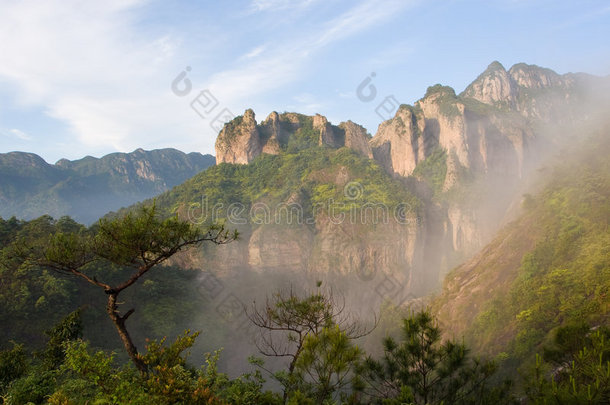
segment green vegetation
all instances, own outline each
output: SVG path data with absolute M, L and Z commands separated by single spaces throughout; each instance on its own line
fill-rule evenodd
M 608 137 L 598 136 L 590 139 L 580 148 L 573 148 L 561 157 L 561 165 L 557 166 L 543 191 L 537 195 L 527 195 L 524 200 L 524 214 L 519 220 L 507 227 L 485 251 L 475 264 L 456 270 L 447 277 L 445 291 L 437 301 L 441 306 L 447 305 L 450 295 L 454 301 L 460 295 L 457 291 L 462 284 L 462 271 L 468 272 L 470 294 L 453 303 L 454 319 L 462 318 L 467 327 L 462 330 L 467 341 L 483 353 L 500 356 L 506 359 L 503 372 L 514 375 L 517 369 L 526 370 L 535 364 L 535 354 L 552 341 L 559 328 L 584 323 L 596 328 L 608 324 L 610 281 L 610 235 L 608 231 L 610 207 L 610 164 L 607 158 L 610 148 Z M 469 325 L 469 317 L 476 315 Z
M 112 220 L 101 219 L 92 233 L 71 223 L 72 229 L 66 232 L 59 231 L 39 238 L 32 243 L 26 240 L 21 240 L 14 244 L 8 255 L 9 260 L 22 260 L 26 266 L 51 270 L 58 273 L 79 278 L 102 290 L 107 298 L 106 310 L 109 317 L 115 326 L 129 356 L 140 371 L 145 371 L 145 365 L 138 356 L 138 352 L 126 327 L 126 321 L 136 310 L 132 308 L 121 315 L 119 308 L 119 294 L 133 285 L 154 267 L 166 261 L 181 250 L 206 242 L 221 244 L 236 240 L 237 232 L 230 233 L 221 226 L 211 226 L 205 232 L 188 223 L 175 218 L 159 219 L 154 205 Z M 112 272 L 98 272 L 99 268 L 116 268 L 121 274 L 119 282 L 113 281 Z
M 331 399 L 339 394 L 345 401 L 350 395 L 345 394 L 351 386 L 359 386 L 360 381 L 356 369 L 363 353 L 354 340 L 370 333 L 344 314 L 343 309 L 335 300 L 331 292 L 325 293 L 320 289 L 321 281 L 316 291 L 300 295 L 292 291 L 275 293 L 263 308 L 254 307 L 249 315 L 250 320 L 261 329 L 261 342 L 258 346 L 262 354 L 268 357 L 284 357 L 290 360 L 286 368 L 269 374 L 282 386 L 284 401 L 297 396 L 305 395 L 320 403 Z M 267 371 L 262 360 L 254 362 L 262 369 Z
M 220 164 L 210 168 L 170 191 L 163 194 L 156 199 L 157 206 L 168 215 L 174 212 L 182 212 L 194 206 L 201 209 L 202 199 L 211 207 L 216 207 L 218 215 L 226 216 L 228 207 L 233 203 L 244 204 L 246 217 L 251 205 L 257 202 L 263 202 L 271 206 L 294 198 L 305 210 L 305 214 L 315 216 L 314 207 L 325 208 L 331 202 L 343 205 L 344 209 L 360 206 L 367 202 L 386 205 L 391 209 L 400 204 L 409 204 L 415 211 L 419 206 L 417 199 L 397 180 L 393 179 L 374 161 L 363 157 L 348 148 L 333 149 L 319 146 L 315 146 L 299 151 L 300 145 L 307 145 L 308 131 L 305 126 L 302 132 L 288 147 L 293 146 L 298 153 L 283 153 L 279 155 L 261 155 L 248 165 Z M 354 195 L 346 195 L 345 184 L 348 180 L 360 184 L 358 192 Z
M 326 319 L 315 333 L 306 333 L 292 374 L 277 372 L 274 377 L 286 382 L 284 396 L 264 388 L 265 380 L 260 370 L 244 374 L 232 379 L 217 369 L 219 353 L 207 354 L 202 368 L 195 368 L 187 362 L 188 353 L 199 334 L 187 331 L 168 345 L 165 339 L 148 341 L 144 352 L 138 356 L 147 371 L 139 372 L 132 363 L 120 364 L 114 354 L 95 349 L 81 337 L 80 311 L 71 314 L 48 332 L 49 339 L 44 350 L 33 355 L 26 354 L 20 345 L 0 353 L 0 397 L 5 404 L 45 403 L 50 404 L 267 404 L 388 404 L 411 403 L 441 404 L 443 400 L 458 404 L 510 403 L 511 399 L 502 385 L 492 389 L 486 385 L 494 371 L 493 365 L 468 359 L 467 348 L 453 342 L 439 343 L 440 330 L 432 325 L 432 320 L 427 312 L 416 313 L 404 320 L 404 340 L 398 345 L 390 338 L 385 341 L 386 356 L 377 360 L 369 356 L 364 362 L 364 352 L 347 337 L 346 327 Z M 275 302 L 281 307 L 284 303 L 306 316 L 317 312 L 330 301 L 314 292 L 311 296 Z M 262 361 L 252 359 L 253 363 L 266 372 Z M 398 390 L 393 382 L 387 379 L 399 378 Z M 293 313 L 295 322 L 304 321 Z
M 106 321 L 96 332 L 98 344 L 82 339 L 87 322 L 83 309 L 70 314 L 56 325 L 48 327 L 45 340 L 38 322 L 47 322 L 40 314 L 57 319 L 59 313 L 66 313 L 83 298 L 93 305 L 104 302 L 84 288 L 82 298 L 78 292 L 83 286 L 66 279 L 65 301 L 53 301 L 47 312 L 40 312 L 30 299 L 23 308 L 31 314 L 22 325 L 29 333 L 20 336 L 27 342 L 38 332 L 39 350 L 3 340 L 4 350 L 0 350 L 0 395 L 6 404 L 46 403 L 55 404 L 115 403 L 149 404 L 197 403 L 206 404 L 331 404 L 340 403 L 363 404 L 497 404 L 514 402 L 509 381 L 498 381 L 495 363 L 473 357 L 465 344 L 441 339 L 442 331 L 428 312 L 414 313 L 400 320 L 394 312 L 384 322 L 389 333 L 383 340 L 383 353 L 376 355 L 366 354 L 353 338 L 363 334 L 344 315 L 340 306 L 336 306 L 331 296 L 319 290 L 303 295 L 278 293 L 261 311 L 258 325 L 262 333 L 285 334 L 283 339 L 276 337 L 261 341 L 277 343 L 271 356 L 291 354 L 292 361 L 283 368 L 273 370 L 260 360 L 250 360 L 256 370 L 232 378 L 218 371 L 219 353 L 206 355 L 201 369 L 187 363 L 187 351 L 191 350 L 199 333 L 186 332 L 169 345 L 164 338 L 150 340 L 143 351 L 137 354 L 146 371 L 140 372 L 124 355 L 107 352 L 104 340 L 111 338 L 112 323 Z M 609 333 L 604 327 L 594 331 L 581 322 L 553 331 L 553 341 L 540 349 L 545 353 L 531 369 L 525 384 L 526 394 L 531 403 L 605 403 L 608 397 Z M 184 285 L 167 286 L 157 277 L 164 276 L 167 281 L 177 280 L 178 269 L 152 273 L 144 284 L 146 292 L 125 296 L 126 300 L 151 294 L 140 303 L 152 312 L 148 325 L 162 324 L 185 312 L 197 312 L 206 305 L 201 301 L 190 307 L 185 299 L 193 288 L 187 280 Z M 1 222 L 3 234 L 13 236 L 22 242 L 57 235 L 81 234 L 87 230 L 65 217 L 59 221 L 42 218 L 28 223 L 12 220 Z M 11 260 L 11 245 L 3 249 L 2 292 L 7 294 L 12 286 L 3 282 L 20 273 L 21 289 L 34 287 L 43 274 L 41 269 Z M 104 275 L 119 281 L 123 272 L 119 267 L 91 268 L 91 277 Z M 267 391 L 265 377 L 280 383 L 280 391 Z M 220 321 L 212 319 L 204 325 L 208 329 L 217 329 Z M 21 317 L 14 312 L 15 319 L 3 318 L 12 325 Z M 161 315 L 167 308 L 173 308 L 175 313 Z M 6 300 L 7 306 L 15 305 L 14 301 Z M 176 322 L 167 329 L 175 330 Z M 563 367 L 558 375 L 554 370 Z
M 444 86 L 440 84 L 436 84 L 436 85 L 428 87 L 424 98 L 433 97 L 435 98 L 435 102 L 438 104 L 441 114 L 451 119 L 460 115 L 462 113 L 456 104 L 461 101 L 457 97 L 454 89 L 448 86 Z
M 320 136 L 319 131 L 314 130 L 313 125 L 313 120 L 311 117 L 299 116 L 301 123 L 301 127 L 293 134 L 289 138 L 284 150 L 288 153 L 297 153 L 300 151 L 318 146 Z
M 544 358 L 536 354 L 536 363 L 526 386 L 526 391 L 531 404 L 606 404 L 610 402 L 610 329 L 603 328 L 592 331 L 586 324 L 564 326 L 558 329 L 551 347 L 545 347 Z
M 107 297 L 99 292 L 96 286 L 39 266 L 33 266 L 17 252 L 23 252 L 23 246 L 41 246 L 53 235 L 90 232 L 67 217 L 56 220 L 45 216 L 29 222 L 14 220 L 0 221 L 0 324 L 11 326 L 0 328 L 0 350 L 12 347 L 11 341 L 27 343 L 27 349 L 40 350 L 45 346 L 44 331 L 49 329 L 76 308 L 82 308 L 83 329 L 86 337 L 94 346 L 119 351 L 121 344 L 105 310 Z M 193 287 L 199 276 L 198 272 L 181 268 L 177 266 L 165 265 L 160 269 L 150 272 L 143 283 L 132 290 L 127 289 L 120 295 L 124 301 L 137 303 L 137 310 L 130 320 L 134 339 L 142 342 L 145 337 L 156 338 L 171 336 L 178 330 L 183 330 L 191 326 L 202 310 L 209 313 L 205 299 Z M 87 271 L 92 277 L 113 284 L 119 284 L 125 277 L 124 268 L 99 263 L 89 263 Z M 224 339 L 223 331 L 218 330 L 208 337 L 214 342 Z M 210 322 L 221 322 L 213 313 L 205 315 Z M 125 360 L 124 353 L 119 353 L 120 359 Z M 96 225 L 91 232 L 96 232 Z
M 439 147 L 437 147 L 427 158 L 416 166 L 413 172 L 413 176 L 425 181 L 431 186 L 436 196 L 438 196 L 442 193 L 447 171 L 447 154 L 445 150 Z
M 374 403 L 392 404 L 407 403 L 426 405 L 450 403 L 455 404 L 499 404 L 516 402 L 508 393 L 510 381 L 491 387 L 490 379 L 495 372 L 497 366 L 493 363 L 470 358 L 468 348 L 464 345 L 451 340 L 441 342 L 441 331 L 428 312 L 422 311 L 402 320 L 402 339 L 399 343 L 390 336 L 384 340 L 384 355 L 381 360 L 368 358 L 365 364 L 364 378 L 369 382 L 368 393 Z

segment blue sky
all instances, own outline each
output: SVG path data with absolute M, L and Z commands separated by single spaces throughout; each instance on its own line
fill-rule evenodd
M 412 104 L 424 94 L 427 86 L 440 82 L 461 91 L 495 59 L 508 69 L 513 63 L 524 62 L 552 68 L 560 73 L 582 71 L 600 75 L 610 75 L 610 5 L 609 1 L 493 0 L 481 1 L 351 0 L 316 0 L 184 1 L 136 0 L 76 1 L 70 0 L 24 1 L 0 0 L 0 153 L 17 150 L 37 153 L 52 163 L 63 157 L 74 159 L 87 155 L 100 156 L 109 152 L 172 147 L 188 152 L 214 153 L 216 116 L 239 115 L 247 108 L 253 108 L 260 122 L 272 111 L 295 111 L 309 114 L 320 113 L 336 124 L 349 119 L 363 125 L 373 134 L 382 120 L 374 110 L 390 94 L 402 103 Z M 356 89 L 370 74 L 378 96 L 365 103 L 356 96 Z M 177 82 L 178 96 L 172 89 L 172 81 L 183 72 L 190 83 L 190 93 L 182 80 Z

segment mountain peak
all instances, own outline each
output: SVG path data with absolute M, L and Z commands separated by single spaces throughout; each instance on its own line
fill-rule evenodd
M 498 61 L 494 61 L 488 66 L 486 70 L 477 77 L 464 91 L 460 96 L 477 100 L 485 104 L 501 107 L 515 108 L 516 102 L 516 86 L 502 64 Z
M 535 65 L 530 65 L 523 63 L 519 63 L 512 66 L 508 72 L 513 81 L 519 86 L 530 89 L 540 89 L 552 87 L 562 86 L 567 84 L 563 77 L 551 69 L 545 68 Z
M 432 97 L 436 95 L 441 95 L 439 96 L 447 95 L 452 97 L 456 97 L 456 95 L 455 91 L 452 87 L 443 85 L 441 84 L 436 84 L 428 87 L 425 95 L 424 98 L 427 98 Z
M 486 72 L 490 72 L 499 70 L 500 71 L 506 71 L 506 70 L 502 64 L 498 61 L 493 61 L 493 62 L 489 64 L 486 70 Z

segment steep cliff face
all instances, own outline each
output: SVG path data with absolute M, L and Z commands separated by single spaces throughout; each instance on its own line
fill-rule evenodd
M 352 149 L 363 156 L 369 158 L 373 158 L 372 148 L 369 144 L 369 136 L 365 128 L 349 120 L 345 122 L 340 123 L 338 127 L 344 132 L 343 138 L 344 140 L 344 146 Z
M 494 61 L 475 81 L 468 86 L 460 96 L 464 98 L 472 98 L 482 103 L 502 109 L 514 111 L 529 119 L 546 121 L 555 120 L 563 121 L 573 118 L 572 114 L 565 115 L 571 111 L 573 106 L 580 101 L 578 93 L 579 81 L 586 80 L 586 75 L 578 75 L 570 74 L 560 75 L 550 69 L 522 63 L 516 64 L 506 71 L 500 63 Z
M 590 76 L 579 74 L 559 75 L 551 70 L 532 65 L 516 64 L 507 71 L 499 62 L 494 62 L 458 96 L 451 87 L 437 85 L 429 87 L 424 97 L 411 106 L 402 105 L 392 119 L 381 123 L 370 143 L 375 160 L 392 176 L 416 178 L 434 188 L 434 195 L 427 205 L 438 205 L 437 209 L 429 210 L 431 224 L 437 223 L 436 231 L 441 233 L 437 242 L 447 247 L 448 254 L 439 260 L 450 266 L 457 263 L 451 257 L 467 256 L 485 244 L 497 229 L 506 211 L 512 203 L 520 181 L 539 158 L 539 148 L 544 145 L 549 149 L 553 141 L 541 132 L 535 133 L 535 129 L 550 124 L 558 125 L 571 124 L 586 116 L 585 82 L 592 80 Z
M 282 194 L 282 204 L 295 204 L 306 211 L 325 201 L 337 199 L 336 191 L 367 178 L 352 169 L 356 161 L 350 156 L 339 168 L 329 163 L 347 147 L 360 155 L 362 167 L 379 167 L 402 188 L 417 195 L 423 206 L 418 213 L 418 220 L 406 226 L 395 220 L 373 226 L 345 221 L 336 224 L 329 212 L 318 212 L 313 221 L 297 226 L 270 224 L 251 224 L 242 228 L 242 240 L 203 257 L 207 264 L 229 274 L 245 268 L 261 272 L 274 269 L 295 274 L 356 274 L 360 272 L 392 274 L 408 285 L 407 291 L 428 291 L 436 285 L 444 273 L 476 253 L 496 232 L 519 193 L 520 182 L 539 156 L 535 147 L 546 142 L 536 130 L 537 125 L 554 121 L 563 109 L 571 108 L 578 97 L 579 75 L 559 75 L 547 69 L 520 64 L 507 71 L 500 63 L 494 62 L 458 96 L 450 86 L 432 85 L 423 97 L 412 105 L 401 105 L 393 118 L 382 123 L 372 139 L 364 128 L 350 121 L 334 126 L 322 115 L 309 116 L 293 113 L 272 113 L 259 124 L 250 110 L 225 126 L 219 135 L 216 146 L 218 162 L 249 163 L 262 154 L 271 155 L 259 159 L 253 166 L 258 172 L 240 188 L 252 189 L 252 184 L 263 183 L 259 192 L 248 196 L 250 204 L 267 203 Z M 308 174 L 301 173 L 293 179 L 285 174 L 290 166 L 308 171 L 314 163 L 322 166 Z M 379 177 L 355 194 L 375 193 L 384 188 L 372 184 L 386 181 Z M 275 189 L 290 186 L 289 194 L 284 195 Z M 278 161 L 285 161 L 287 168 L 278 167 Z M 276 171 L 280 177 L 268 180 Z M 362 208 L 363 200 L 355 204 Z
M 243 116 L 238 117 L 226 124 L 218 135 L 215 146 L 216 151 L 217 163 L 227 162 L 232 163 L 247 164 L 262 152 L 261 140 L 253 110 L 249 109 L 244 112 Z
M 451 189 L 460 179 L 460 174 L 469 171 L 483 174 L 490 173 L 503 173 L 510 176 L 520 177 L 526 146 L 533 135 L 525 120 L 497 109 L 488 108 L 479 101 L 458 98 L 452 88 L 438 85 L 429 88 L 426 96 L 417 102 L 414 107 L 402 105 L 394 118 L 381 124 L 371 144 L 375 158 L 389 173 L 405 177 L 413 174 L 417 165 L 432 155 L 439 148 L 446 152 L 446 176 L 442 187 L 444 191 Z M 496 97 L 496 93 L 484 96 Z
M 608 230 L 608 200 L 610 196 L 610 164 L 607 157 L 610 152 L 610 126 L 597 125 L 594 131 L 584 130 L 559 157 L 550 162 L 554 170 L 547 170 L 541 177 L 544 187 L 539 192 L 522 199 L 520 215 L 496 234 L 495 238 L 474 256 L 456 268 L 446 277 L 442 291 L 433 301 L 431 307 L 449 336 L 463 338 L 478 352 L 493 356 L 501 352 L 522 359 L 540 352 L 540 344 L 549 341 L 559 326 L 585 322 L 595 325 L 608 324 L 608 305 L 607 292 L 610 287 L 610 263 L 607 252 L 610 241 Z
M 418 294 L 428 291 L 438 282 L 438 274 L 423 271 L 424 235 L 421 226 L 415 220 L 408 224 L 403 224 L 391 219 L 387 224 L 377 224 L 376 228 L 369 224 L 345 222 L 338 223 L 325 214 L 320 214 L 311 225 L 285 226 L 274 224 L 265 224 L 242 228 L 239 241 L 229 245 L 217 247 L 213 250 L 208 251 L 199 258 L 201 266 L 208 268 L 212 267 L 222 274 L 230 275 L 238 274 L 241 269 L 248 269 L 261 273 L 275 272 L 298 275 L 308 274 L 315 278 L 330 274 L 354 278 L 390 275 L 402 284 L 404 288 Z
M 380 125 L 376 135 L 370 142 L 373 154 L 376 160 L 390 173 L 402 176 L 407 176 L 411 174 L 419 161 L 423 160 L 432 150 L 426 151 L 426 147 L 431 148 L 433 143 L 426 144 L 423 134 L 425 129 L 425 121 L 422 110 L 405 105 L 401 105 L 394 118 L 384 122 Z
M 337 126 L 333 125 L 323 116 L 318 114 L 310 116 L 294 113 L 286 113 L 280 114 L 273 112 L 261 123 L 257 124 L 253 110 L 246 110 L 243 116 L 238 117 L 226 124 L 219 134 L 216 143 L 216 157 L 218 163 L 230 163 L 247 164 L 262 153 L 271 154 L 278 154 L 282 151 L 288 149 L 292 152 L 315 145 L 323 145 L 333 148 L 346 146 L 367 157 L 372 157 L 372 152 L 368 142 L 369 138 L 365 128 L 350 121 L 341 123 Z

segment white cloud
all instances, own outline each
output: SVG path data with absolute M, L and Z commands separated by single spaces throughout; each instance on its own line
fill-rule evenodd
M 0 54 L 4 55 L 0 68 L 0 77 L 18 90 L 13 96 L 18 103 L 30 106 L 42 106 L 49 116 L 64 122 L 85 149 L 96 148 L 126 150 L 149 144 L 171 144 L 177 134 L 194 133 L 193 127 L 197 120 L 191 113 L 187 103 L 170 93 L 170 83 L 177 74 L 172 63 L 181 39 L 165 33 L 153 34 L 142 32 L 137 26 L 138 8 L 143 5 L 143 1 L 123 1 L 85 2 L 66 0 L 49 0 L 44 2 L 32 1 L 0 3 Z
M 325 47 L 371 28 L 373 26 L 393 17 L 401 10 L 417 2 L 415 1 L 393 0 L 367 0 L 360 3 L 335 18 L 321 22 L 319 26 L 311 26 L 306 32 L 299 32 L 295 35 L 276 42 L 259 46 L 250 52 L 253 56 L 248 64 L 239 63 L 239 67 L 219 72 L 210 79 L 208 86 L 217 97 L 227 104 L 235 105 L 254 95 L 278 88 L 302 76 L 316 52 Z M 283 1 L 266 1 L 263 8 L 280 7 Z M 257 50 L 264 47 L 264 54 Z
M 251 59 L 256 57 L 260 55 L 265 51 L 266 47 L 265 45 L 261 45 L 254 48 L 244 55 L 241 59 Z
M 415 3 L 415 1 L 399 0 L 387 0 L 383 1 L 364 1 L 338 17 L 328 22 L 324 31 L 318 37 L 315 42 L 314 47 L 320 47 L 332 42 L 337 41 L 358 33 L 367 29 L 374 25 L 394 16 L 400 11 L 409 6 Z
M 300 9 L 305 8 L 319 1 L 320 0 L 257 0 L 253 0 L 251 4 L 252 11 L 284 11 L 287 9 Z
M 17 138 L 24 141 L 30 141 L 32 140 L 31 136 L 26 133 L 23 131 L 13 128 L 15 129 L 10 129 L 9 132 L 15 136 Z
M 7 138 L 16 139 L 18 139 L 22 141 L 30 141 L 33 139 L 30 135 L 23 131 L 15 128 L 14 128 L 4 131 L 0 131 L 0 136 Z
M 142 24 L 142 9 L 148 5 L 146 0 L 90 2 L 74 0 L 26 0 L 21 2 L 0 2 L 0 79 L 16 90 L 11 101 L 41 109 L 67 126 L 81 145 L 75 144 L 73 149 L 96 150 L 131 150 L 141 146 L 150 147 L 172 146 L 203 151 L 212 151 L 216 133 L 189 106 L 197 91 L 209 88 L 222 106 L 233 110 L 260 100 L 266 92 L 302 79 L 320 49 L 380 24 L 411 3 L 397 0 L 362 1 L 337 17 L 321 18 L 314 24 L 290 24 L 290 29 L 281 35 L 272 32 L 273 41 L 262 42 L 230 61 L 225 51 L 211 52 L 227 46 L 227 34 L 233 41 L 249 30 L 236 27 L 233 37 L 229 35 L 222 24 L 213 27 L 224 30 L 216 34 L 206 25 L 208 38 L 223 36 L 223 41 L 190 41 L 180 25 L 164 31 L 158 26 Z M 230 67 L 210 74 L 207 80 L 201 79 L 203 69 L 192 66 L 193 93 L 181 99 L 170 92 L 170 83 L 190 61 L 206 61 L 206 68 L 217 65 Z M 302 1 L 297 3 L 278 0 L 266 0 L 252 3 L 259 11 L 304 10 L 319 0 Z M 318 101 L 300 103 L 306 109 L 316 109 L 321 107 Z M 185 49 L 185 41 L 197 47 Z

